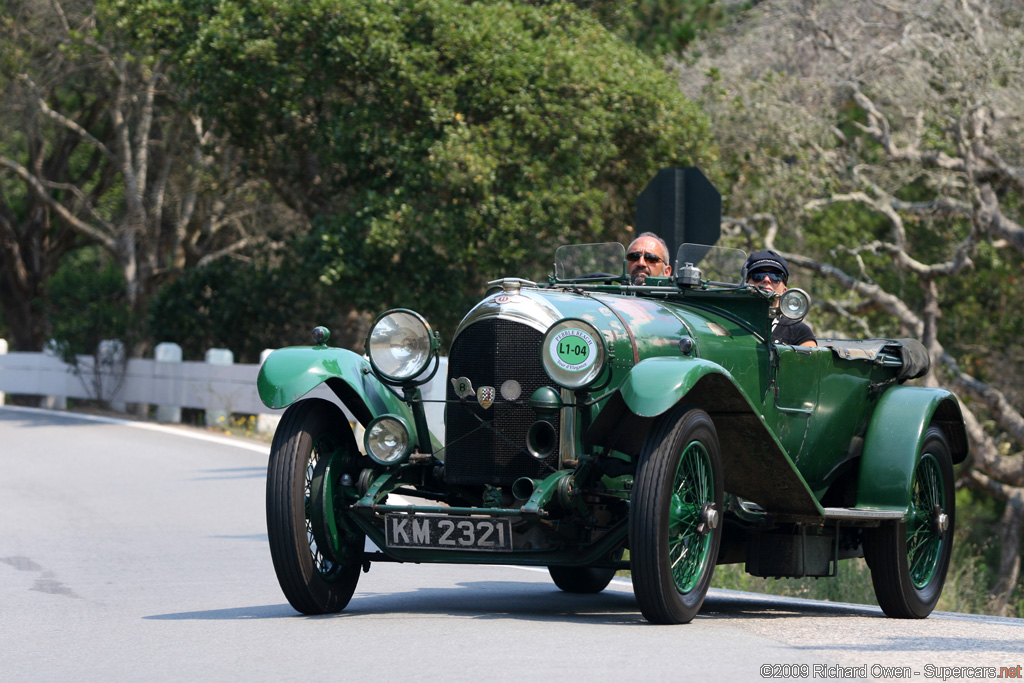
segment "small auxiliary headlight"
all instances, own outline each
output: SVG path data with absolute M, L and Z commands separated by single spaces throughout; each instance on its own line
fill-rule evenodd
M 367 337 L 365 348 L 366 353 L 375 370 L 386 378 L 401 381 L 413 379 L 426 368 L 433 352 L 434 337 L 431 328 L 424 318 L 417 313 L 403 309 L 394 309 L 381 314 L 376 320 Z
M 551 326 L 545 334 L 540 350 L 543 367 L 551 379 L 560 386 L 570 389 L 579 389 L 591 384 L 601 375 L 607 355 L 603 338 L 598 330 L 588 322 L 577 319 L 564 319 Z
M 810 308 L 811 303 L 809 295 L 803 290 L 798 288 L 789 289 L 782 295 L 779 303 L 781 315 L 789 319 L 799 321 L 803 319 L 807 314 Z
M 376 462 L 383 465 L 394 465 L 399 464 L 407 458 L 411 449 L 411 432 L 405 421 L 400 417 L 388 414 L 380 416 L 371 421 L 365 430 L 364 441 L 366 453 Z

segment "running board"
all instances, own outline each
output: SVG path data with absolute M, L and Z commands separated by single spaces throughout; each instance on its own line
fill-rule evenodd
M 827 507 L 823 509 L 825 519 L 851 520 L 902 521 L 905 517 L 905 512 L 897 510 L 880 510 L 849 508 Z

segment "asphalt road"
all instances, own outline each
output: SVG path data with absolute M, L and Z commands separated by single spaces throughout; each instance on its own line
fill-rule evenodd
M 515 567 L 373 564 L 345 613 L 323 617 L 301 617 L 288 606 L 276 583 L 265 535 L 264 492 L 267 446 L 214 437 L 181 428 L 120 424 L 64 413 L 0 408 L 0 681 L 262 681 L 266 680 L 413 681 L 678 681 L 717 677 L 727 680 L 973 680 L 997 678 L 1001 666 L 1020 673 L 1024 658 L 1024 621 L 938 613 L 923 621 L 891 621 L 873 607 L 774 598 L 754 594 L 712 590 L 699 617 L 690 626 L 649 626 L 639 614 L 628 580 L 617 580 L 599 596 L 575 596 L 558 592 L 545 572 Z

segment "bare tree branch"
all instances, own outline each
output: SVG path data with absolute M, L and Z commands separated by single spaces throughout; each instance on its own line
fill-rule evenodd
M 951 371 L 951 381 L 957 390 L 963 394 L 971 396 L 988 407 L 994 416 L 999 427 L 1020 443 L 1024 443 L 1024 416 L 1008 401 L 1003 393 L 983 382 L 961 371 L 958 363 L 948 354 L 943 354 L 941 360 Z
M 24 180 L 33 190 L 38 198 L 43 201 L 55 211 L 65 221 L 76 230 L 109 249 L 115 248 L 116 242 L 111 235 L 96 228 L 75 216 L 65 207 L 50 195 L 41 181 L 20 164 L 4 156 L 0 156 L 0 165 L 7 167 Z M 109 223 L 103 226 L 112 231 L 113 227 Z
M 197 266 L 202 267 L 207 265 L 215 260 L 230 254 L 237 253 L 252 243 L 252 239 L 247 236 L 223 248 L 206 254 L 198 262 Z
M 39 89 L 28 74 L 22 74 L 18 77 L 25 82 L 36 95 L 35 103 L 43 114 L 87 140 L 106 157 L 111 160 L 117 161 L 116 155 L 100 141 L 76 122 L 50 108 L 43 97 L 39 93 Z

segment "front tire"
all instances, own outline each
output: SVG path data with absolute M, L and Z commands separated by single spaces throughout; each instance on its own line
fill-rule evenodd
M 340 533 L 341 546 L 331 551 L 322 528 L 322 516 L 317 511 L 321 505 L 332 505 L 331 501 L 322 501 L 325 480 L 332 460 L 356 453 L 354 438 L 344 413 L 331 403 L 320 399 L 305 399 L 286 409 L 273 440 L 267 474 L 267 523 L 269 543 L 274 566 L 282 591 L 293 608 L 304 614 L 322 614 L 338 612 L 346 607 L 355 590 L 359 577 L 364 538 L 362 534 Z
M 710 584 L 722 538 L 723 480 L 719 442 L 713 421 L 705 411 L 684 406 L 678 406 L 657 420 L 643 447 L 635 480 L 629 524 L 631 570 L 635 593 L 645 619 L 656 624 L 680 624 L 690 622 L 700 610 Z
M 955 500 L 951 453 L 948 441 L 941 429 L 931 425 L 926 433 L 918 463 L 912 480 L 909 513 L 906 521 L 886 525 L 865 532 L 864 549 L 878 603 L 886 615 L 895 618 L 925 618 L 932 612 L 941 594 L 951 556 L 955 516 Z

